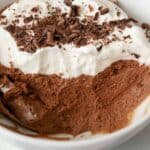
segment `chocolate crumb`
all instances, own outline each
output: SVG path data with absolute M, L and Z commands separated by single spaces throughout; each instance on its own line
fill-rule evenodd
M 141 25 L 144 30 L 146 31 L 145 34 L 148 39 L 149 43 L 150 41 L 150 25 L 146 23 L 144 23 Z
M 150 27 L 150 25 L 146 23 L 142 23 L 142 25 L 141 25 L 143 29 L 149 29 Z
M 54 45 L 55 44 L 54 40 L 54 36 L 52 32 L 47 32 L 47 38 L 46 43 L 49 45 Z
M 99 7 L 99 8 L 101 15 L 105 15 L 105 14 L 109 13 L 109 8 Z
M 32 21 L 33 20 L 33 16 L 29 16 L 29 17 L 24 18 L 24 23 L 28 23 Z
M 119 17 L 121 13 L 120 11 L 117 11 L 117 16 Z
M 103 46 L 102 44 L 101 46 L 97 47 L 97 51 L 100 52 L 102 50 Z
M 138 22 L 137 20 L 133 18 L 129 18 L 130 20 L 131 21 L 135 23 L 139 23 Z
M 3 21 L 1 22 L 0 23 L 0 24 L 5 25 L 7 25 L 8 22 L 7 21 Z
M 75 17 L 80 15 L 80 7 L 75 5 L 74 5 L 72 6 L 71 7 L 71 11 L 70 16 L 74 16 Z
M 12 23 L 17 24 L 21 21 L 18 19 L 14 19 L 16 20 L 12 21 Z
M 95 15 L 94 20 L 98 20 L 99 16 L 99 12 L 96 12 Z
M 140 55 L 135 53 L 131 53 L 131 55 L 133 55 L 136 59 L 140 58 Z
M 131 37 L 132 36 L 128 35 L 123 37 L 125 41 L 127 39 L 131 39 Z
M 21 18 L 23 16 L 21 15 L 16 15 L 16 18 Z
M 64 0 L 64 2 L 67 6 L 71 6 L 72 4 L 72 0 Z
M 31 10 L 32 12 L 37 13 L 39 11 L 39 7 L 33 7 Z
M 5 19 L 6 17 L 7 16 L 1 15 L 0 14 L 0 19 Z
M 99 9 L 97 10 L 102 11 L 100 10 L 104 7 L 102 6 L 101 6 L 97 8 Z
M 8 21 L 7 23 L 7 19 L 6 16 L 2 15 L 0 15 L 0 24 L 5 25 L 7 25 Z
M 61 50 L 62 46 L 61 43 L 60 45 L 59 43 L 58 46 Z

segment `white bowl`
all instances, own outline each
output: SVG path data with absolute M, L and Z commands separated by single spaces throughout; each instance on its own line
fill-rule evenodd
M 114 133 L 107 135 L 103 137 L 96 135 L 98 136 L 88 139 L 79 140 L 65 141 L 59 141 L 44 139 L 37 139 L 29 137 L 12 132 L 2 127 L 0 127 L 0 138 L 2 144 L 2 141 L 7 141 L 5 147 L 11 147 L 11 150 L 17 150 L 19 147 L 19 150 L 44 150 L 108 150 L 115 147 L 128 140 L 132 137 L 134 136 L 143 129 L 150 123 L 150 117 L 148 116 L 147 116 L 136 123 L 124 129 L 118 131 Z
M 145 101 L 140 107 L 145 108 L 136 116 L 136 120 L 134 120 L 132 124 L 127 127 L 116 132 L 111 134 L 103 135 L 101 134 L 92 136 L 88 136 L 88 134 L 82 138 L 76 138 L 69 141 L 60 141 L 45 139 L 36 138 L 30 137 L 13 132 L 1 126 L 0 127 L 0 139 L 2 147 L 0 147 L 0 149 L 5 150 L 9 149 L 14 150 L 44 150 L 107 150 L 113 148 L 118 145 L 128 140 L 139 132 L 144 128 L 150 123 L 150 97 L 148 97 Z M 132 13 L 131 9 L 134 8 L 138 10 L 138 7 L 140 3 L 138 3 L 134 0 L 130 1 L 124 0 L 120 0 L 121 4 L 128 12 L 128 9 L 131 15 L 132 15 L 136 12 Z M 136 13 L 135 17 L 141 21 L 149 21 L 147 15 L 143 15 L 141 12 L 138 16 Z M 13 2 L 13 0 L 0 0 L 0 7 L 4 7 Z M 150 1 L 148 0 L 143 0 L 142 6 L 143 4 L 150 6 Z M 146 6 L 144 7 L 147 8 L 147 12 L 150 12 Z M 129 6 L 128 8 L 127 6 L 127 2 Z M 144 1 L 148 3 L 144 3 L 144 2 Z

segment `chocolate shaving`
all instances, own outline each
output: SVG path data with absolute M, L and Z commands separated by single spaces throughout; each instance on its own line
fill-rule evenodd
M 54 38 L 54 36 L 52 32 L 47 32 L 47 38 L 46 42 L 48 45 L 52 45 L 52 47 L 55 43 Z
M 99 8 L 101 15 L 105 15 L 105 14 L 109 13 L 109 8 L 99 7 Z
M 33 7 L 31 10 L 32 12 L 37 13 L 39 11 L 39 7 Z
M 135 23 L 139 23 L 138 22 L 136 19 L 132 18 L 130 18 L 131 21 Z
M 131 55 L 133 55 L 136 59 L 140 58 L 140 55 L 135 53 L 131 53 Z
M 28 23 L 32 21 L 33 20 L 33 16 L 29 16 L 29 17 L 24 18 L 24 23 Z
M 142 26 L 143 29 L 146 30 L 145 34 L 148 39 L 149 43 L 150 41 L 150 25 L 146 23 L 143 23 Z
M 6 17 L 7 16 L 1 15 L 0 14 L 0 19 L 5 19 Z
M 95 22 L 94 23 L 94 18 L 91 20 L 84 20 L 84 22 L 81 22 L 78 17 L 74 17 L 78 14 L 77 11 L 78 7 L 74 5 L 72 10 L 75 10 L 70 14 L 69 18 L 66 14 L 61 14 L 59 10 L 56 12 L 51 16 L 41 19 L 37 20 L 37 24 L 33 23 L 33 24 L 29 26 L 25 25 L 22 27 L 17 26 L 16 24 L 8 25 L 6 28 L 12 35 L 16 40 L 19 47 L 22 51 L 26 51 L 31 53 L 35 52 L 37 48 L 52 46 L 60 44 L 72 43 L 76 45 L 78 47 L 89 44 L 90 39 L 96 40 L 101 39 L 106 44 L 109 42 L 108 37 L 111 32 L 113 32 L 114 28 L 117 27 L 121 29 L 122 30 L 130 24 L 130 20 L 126 20 L 126 19 L 123 20 L 106 22 L 101 25 L 100 25 Z M 31 16 L 24 19 L 26 23 L 32 21 L 33 17 Z M 97 19 L 98 14 L 97 12 L 95 19 Z
M 71 6 L 72 4 L 72 0 L 64 0 L 64 2 L 67 6 Z
M 97 47 L 97 51 L 100 52 L 102 50 L 103 46 L 102 44 L 101 46 Z
M 95 15 L 94 20 L 98 20 L 99 16 L 99 12 L 96 12 Z
M 128 35 L 123 37 L 125 41 L 127 39 L 131 39 L 131 37 L 132 36 Z
M 117 11 L 117 16 L 119 17 L 121 13 L 120 11 Z
M 143 23 L 142 26 L 143 29 L 150 29 L 150 25 L 146 23 Z
M 0 24 L 5 25 L 7 25 L 7 20 L 6 16 L 2 15 L 0 15 Z
M 15 19 L 15 20 L 11 22 L 14 24 L 18 24 L 19 23 L 19 19 Z
M 71 9 L 70 16 L 75 17 L 80 15 L 80 7 L 75 5 L 71 6 Z

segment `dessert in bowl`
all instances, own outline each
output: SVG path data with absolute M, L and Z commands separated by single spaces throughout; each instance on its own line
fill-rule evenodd
M 72 140 L 83 137 L 94 138 L 98 136 L 104 137 L 113 135 L 117 131 L 123 128 L 134 125 L 143 118 L 149 115 L 150 73 L 149 65 L 150 59 L 149 26 L 144 24 L 142 27 L 134 20 L 128 17 L 127 14 L 116 5 L 106 0 L 85 0 L 64 1 L 62 0 L 35 0 L 29 1 L 21 0 L 9 6 L 1 12 L 0 21 L 0 86 L 1 90 L 0 94 L 1 98 L 0 112 L 23 127 L 24 127 L 37 133 L 33 136 L 53 135 L 58 136 L 63 136 Z

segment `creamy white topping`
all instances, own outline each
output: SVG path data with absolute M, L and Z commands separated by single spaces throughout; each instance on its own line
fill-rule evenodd
M 109 37 L 109 39 L 113 39 L 114 36 L 117 36 L 119 40 L 114 41 L 102 47 L 101 51 L 97 51 L 97 48 L 101 43 L 104 44 L 102 40 L 95 41 L 91 44 L 78 48 L 71 44 L 66 44 L 59 48 L 58 46 L 52 47 L 48 47 L 39 49 L 34 53 L 29 53 L 21 51 L 17 45 L 16 42 L 9 32 L 4 29 L 2 25 L 0 28 L 0 63 L 8 67 L 12 64 L 17 68 L 21 70 L 25 73 L 30 73 L 53 74 L 63 74 L 64 78 L 78 77 L 82 74 L 90 75 L 94 75 L 102 71 L 113 63 L 119 60 L 130 60 L 128 59 L 137 60 L 141 64 L 150 65 L 150 44 L 145 36 L 143 29 L 137 25 L 133 25 L 131 28 L 127 27 L 122 32 L 119 28 L 115 28 L 115 30 Z M 39 7 L 40 12 L 38 15 L 42 18 L 48 15 L 48 11 L 47 6 L 50 6 L 52 8 L 57 6 L 64 12 L 70 13 L 70 8 L 63 3 L 63 0 L 35 0 L 29 1 L 25 0 L 21 0 L 17 3 L 13 4 L 2 13 L 7 18 L 9 25 L 14 20 L 16 15 L 20 15 L 28 17 L 34 13 L 30 10 L 34 7 Z M 74 0 L 73 4 L 81 6 L 81 14 L 80 19 L 86 18 L 88 16 L 94 16 L 100 6 L 102 6 L 105 8 L 109 8 L 109 13 L 100 16 L 97 23 L 107 22 L 111 20 L 117 20 L 127 18 L 127 15 L 114 4 L 106 0 Z M 23 18 L 19 18 L 23 20 L 17 25 L 24 26 Z M 94 9 L 92 12 L 88 9 L 90 4 Z M 119 16 L 117 16 L 117 11 L 121 12 Z M 134 54 L 138 55 L 140 57 L 136 58 Z M 129 37 L 127 36 L 131 36 L 125 40 L 124 37 Z M 54 10 L 51 8 L 51 12 Z

